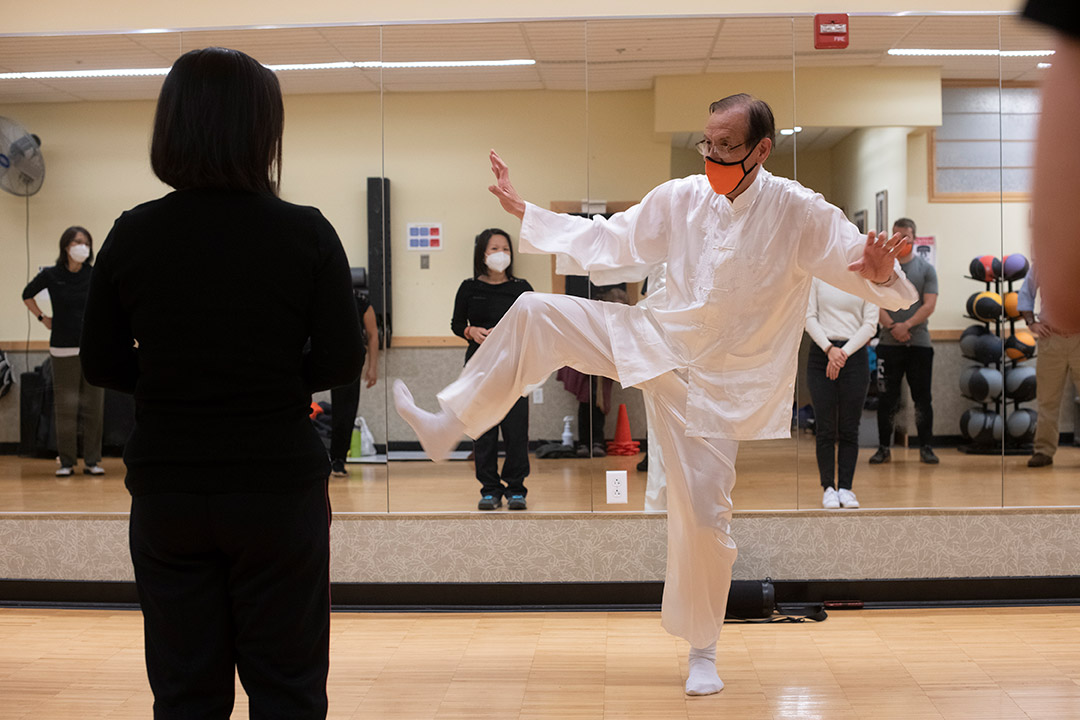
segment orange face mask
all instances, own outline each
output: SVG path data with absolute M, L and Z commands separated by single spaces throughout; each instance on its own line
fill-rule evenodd
M 711 157 L 705 157 L 706 175 L 713 190 L 718 194 L 725 195 L 734 191 L 743 180 L 757 166 L 755 162 L 748 171 L 743 168 L 743 164 L 753 152 L 752 148 L 741 161 L 725 162 L 716 160 Z

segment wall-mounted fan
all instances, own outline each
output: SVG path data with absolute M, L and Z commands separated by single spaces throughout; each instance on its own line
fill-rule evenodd
M 0 188 L 17 196 L 30 196 L 39 191 L 42 186 L 45 175 L 45 165 L 39 137 L 29 133 L 18 123 L 8 118 L 0 116 Z

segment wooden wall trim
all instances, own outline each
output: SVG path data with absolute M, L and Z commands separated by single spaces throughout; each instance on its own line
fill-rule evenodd
M 398 336 L 394 335 L 390 344 L 392 348 L 438 347 L 465 347 L 468 345 L 467 341 L 457 336 Z
M 28 348 L 30 352 L 38 351 L 49 351 L 49 341 L 35 340 L 29 341 L 29 347 L 25 339 L 23 340 L 0 340 L 0 350 L 7 352 L 25 352 Z

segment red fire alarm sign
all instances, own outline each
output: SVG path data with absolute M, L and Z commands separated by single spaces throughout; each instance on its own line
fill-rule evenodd
M 848 47 L 849 37 L 848 14 L 819 14 L 814 17 L 815 35 L 814 41 L 816 49 L 843 49 Z

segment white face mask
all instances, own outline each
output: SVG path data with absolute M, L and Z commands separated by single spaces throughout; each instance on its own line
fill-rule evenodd
M 67 251 L 70 257 L 74 262 L 81 263 L 86 261 L 90 255 L 90 249 L 87 245 L 81 244 L 73 244 L 69 246 Z
M 485 261 L 488 268 L 496 272 L 502 272 L 510 265 L 511 261 L 510 254 L 506 252 L 500 251 L 486 256 Z

